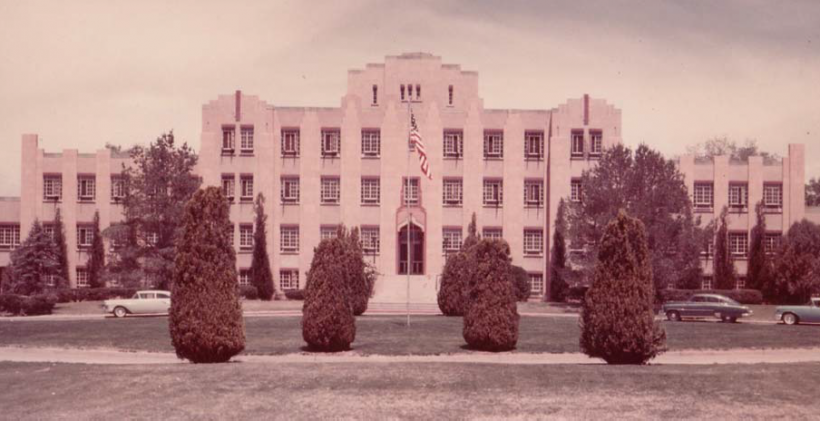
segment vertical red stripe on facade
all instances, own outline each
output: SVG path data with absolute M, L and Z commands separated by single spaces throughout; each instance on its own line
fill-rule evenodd
M 239 122 L 241 118 L 241 91 L 237 90 L 235 94 L 235 118 L 237 122 Z

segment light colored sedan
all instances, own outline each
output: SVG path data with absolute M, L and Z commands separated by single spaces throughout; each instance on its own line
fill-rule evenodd
M 820 298 L 814 297 L 806 305 L 800 306 L 781 306 L 776 308 L 775 315 L 775 321 L 782 321 L 784 324 L 791 325 L 802 323 L 820 323 Z
M 122 318 L 129 314 L 167 314 L 169 310 L 171 301 L 171 294 L 169 291 L 157 290 L 148 290 L 144 291 L 138 291 L 131 299 L 117 299 L 105 300 L 102 305 L 103 309 L 105 313 L 113 313 L 114 317 Z

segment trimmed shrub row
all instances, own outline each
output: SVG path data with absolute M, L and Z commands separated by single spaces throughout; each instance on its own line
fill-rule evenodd
M 92 288 L 70 289 L 60 289 L 51 291 L 50 295 L 55 295 L 58 303 L 62 303 L 88 301 L 99 301 L 117 298 L 129 298 L 133 296 L 137 290 L 133 288 L 122 288 L 112 287 L 110 288 Z
M 256 286 L 250 285 L 240 285 L 239 288 L 239 296 L 248 300 L 256 300 L 260 298 L 260 295 Z
M 760 291 L 752 289 L 728 290 L 694 290 L 672 289 L 659 291 L 663 302 L 674 301 L 685 301 L 695 294 L 707 293 L 708 294 L 717 294 L 722 295 L 737 301 L 742 304 L 753 305 L 758 305 L 763 303 L 763 297 Z
M 286 298 L 290 300 L 304 300 L 305 298 L 305 290 L 303 289 L 297 289 L 295 290 L 285 290 L 284 293 Z
M 58 301 L 56 295 L 52 294 L 32 296 L 27 296 L 11 294 L 0 294 L 0 313 L 8 313 L 12 315 L 41 315 L 52 314 L 53 309 Z

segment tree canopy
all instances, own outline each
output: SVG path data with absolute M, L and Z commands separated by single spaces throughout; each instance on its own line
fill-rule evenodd
M 805 191 L 806 200 L 806 206 L 820 206 L 820 178 L 813 178 L 807 183 Z
M 25 241 L 11 253 L 11 259 L 6 280 L 7 284 L 2 289 L 7 292 L 23 295 L 34 295 L 44 292 L 48 285 L 48 277 L 54 277 L 56 286 L 65 283 L 60 272 L 59 257 L 59 250 L 49 234 L 45 231 L 39 221 L 35 220 Z
M 748 140 L 741 145 L 736 142 L 725 137 L 716 137 L 701 143 L 687 147 L 687 153 L 694 155 L 697 160 L 706 160 L 714 158 L 716 156 L 729 156 L 731 161 L 747 163 L 751 156 L 762 156 L 765 162 L 774 162 L 780 159 L 779 155 L 760 150 L 755 140 Z

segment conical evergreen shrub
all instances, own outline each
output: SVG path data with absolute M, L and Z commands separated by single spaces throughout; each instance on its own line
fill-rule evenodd
M 269 301 L 273 298 L 274 290 L 273 276 L 271 271 L 269 257 L 267 251 L 267 243 L 266 224 L 267 216 L 264 209 L 265 197 L 259 192 L 254 208 L 255 216 L 255 225 L 253 251 L 252 263 L 250 269 L 252 284 L 257 290 L 259 296 L 262 300 Z
M 359 229 L 355 227 L 348 232 L 343 228 L 340 229 L 340 237 L 346 242 L 347 262 L 346 276 L 348 281 L 350 298 L 353 314 L 356 316 L 363 314 L 367 309 L 370 297 L 372 293 L 374 280 L 374 273 L 364 261 L 364 256 L 359 234 Z
M 473 277 L 472 273 L 475 267 L 474 258 L 471 254 L 472 249 L 479 241 L 475 214 L 473 214 L 471 222 L 468 227 L 468 236 L 464 241 L 460 251 L 447 256 L 444 268 L 441 277 L 441 281 L 437 298 L 437 302 L 440 309 L 445 316 L 463 316 L 466 312 L 469 305 L 469 289 Z
M 230 241 L 231 227 L 227 202 L 220 189 L 215 187 L 209 187 L 195 193 L 186 206 L 182 224 L 182 232 L 176 245 L 172 298 L 169 319 L 170 334 L 177 356 L 198 363 L 212 363 L 225 362 L 243 350 L 245 345 L 244 324 L 237 289 L 236 257 Z
M 94 288 L 100 288 L 106 286 L 102 276 L 105 269 L 105 253 L 102 236 L 100 230 L 100 224 L 99 213 L 97 210 L 94 215 L 93 224 L 93 237 L 90 252 L 90 256 L 86 264 L 86 268 L 88 272 L 88 277 L 89 287 Z
M 468 345 L 472 348 L 489 351 L 504 351 L 514 349 L 517 343 L 519 320 L 517 309 L 515 288 L 509 277 L 511 270 L 509 246 L 504 240 L 479 240 L 472 250 L 476 264 L 469 296 L 470 303 L 464 317 L 463 336 Z
M 322 240 L 316 249 L 307 278 L 303 308 L 302 327 L 303 338 L 310 350 L 332 352 L 348 350 L 355 339 L 356 327 L 349 295 L 349 285 L 346 278 L 346 273 L 348 258 L 345 239 L 340 238 Z
M 665 350 L 665 332 L 655 321 L 653 308 L 654 290 L 652 272 L 643 224 L 639 220 L 629 217 L 622 211 L 608 225 L 600 246 L 592 284 L 583 301 L 580 344 L 582 351 L 591 357 L 603 358 L 608 364 L 644 364 Z

